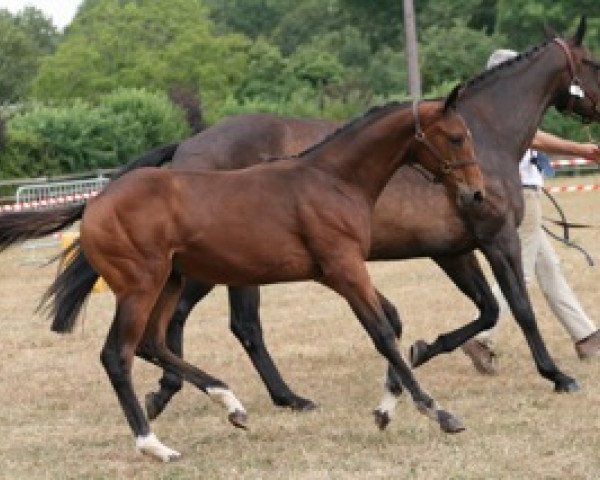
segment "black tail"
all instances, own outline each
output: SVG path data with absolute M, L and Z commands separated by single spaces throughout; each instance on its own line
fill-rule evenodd
M 12 212 L 0 215 L 0 252 L 14 244 L 22 242 L 26 240 L 38 238 L 57 232 L 69 226 L 82 217 L 84 209 L 84 205 L 77 205 L 44 211 Z
M 49 311 L 49 316 L 53 318 L 51 329 L 56 332 L 61 333 L 71 332 L 74 326 L 85 301 L 99 276 L 92 268 L 80 247 L 78 239 L 72 245 L 63 252 L 63 258 L 75 256 L 67 261 L 67 266 L 57 277 L 41 299 L 38 309 Z

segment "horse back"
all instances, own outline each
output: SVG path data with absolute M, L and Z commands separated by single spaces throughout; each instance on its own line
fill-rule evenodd
M 175 153 L 172 166 L 177 169 L 205 169 L 222 170 L 242 168 L 277 158 L 296 155 L 325 138 L 338 127 L 338 123 L 323 120 L 283 117 L 272 114 L 251 114 L 231 117 L 200 133 L 183 142 Z

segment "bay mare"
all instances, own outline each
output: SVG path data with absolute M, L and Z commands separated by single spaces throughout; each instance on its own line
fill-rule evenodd
M 297 157 L 233 171 L 191 171 L 155 168 L 140 168 L 112 182 L 99 196 L 87 202 L 81 223 L 80 243 L 71 250 L 83 253 L 56 278 L 50 292 L 57 295 L 52 329 L 58 332 L 71 331 L 85 298 L 90 294 L 97 275 L 102 275 L 116 297 L 116 313 L 100 357 L 136 439 L 138 450 L 168 462 L 180 454 L 161 443 L 153 433 L 132 388 L 131 369 L 135 353 L 188 381 L 224 405 L 234 426 L 246 426 L 246 410 L 225 383 L 192 365 L 170 351 L 166 343 L 166 332 L 186 278 L 237 286 L 315 279 L 345 298 L 379 351 L 387 359 L 405 388 L 409 391 L 418 410 L 436 421 L 446 433 L 463 430 L 461 422 L 440 407 L 421 388 L 395 345 L 401 329 L 387 316 L 380 295 L 371 284 L 365 264 L 371 241 L 371 212 L 388 179 L 402 165 L 415 161 L 436 176 L 441 176 L 457 202 L 482 200 L 483 179 L 475 158 L 471 136 L 460 116 L 453 112 L 458 86 L 445 102 L 433 101 L 410 105 L 393 104 L 371 111 Z
M 597 66 L 582 43 L 586 23 L 582 20 L 575 36 L 566 40 L 568 55 L 556 41 L 544 42 L 511 61 L 476 77 L 465 86 L 458 108 L 471 128 L 486 182 L 486 198 L 484 204 L 467 212 L 458 210 L 443 188 L 412 169 L 399 169 L 381 195 L 374 212 L 370 259 L 377 260 L 431 257 L 480 310 L 476 321 L 412 350 L 414 364 L 419 365 L 438 354 L 451 351 L 478 332 L 495 324 L 498 308 L 472 249 L 479 248 L 483 252 L 527 340 L 540 373 L 552 382 L 557 391 L 577 390 L 577 383 L 557 369 L 547 352 L 540 337 L 524 284 L 516 228 L 522 216 L 521 184 L 517 165 L 546 109 L 551 105 L 566 113 L 575 113 L 589 120 L 598 121 L 599 76 Z M 302 120 L 269 115 L 242 115 L 227 120 L 178 145 L 171 144 L 151 152 L 129 165 L 126 170 L 146 165 L 160 165 L 171 160 L 173 169 L 232 169 L 297 153 L 335 130 L 339 124 L 320 120 Z M 266 385 L 275 404 L 298 409 L 312 408 L 313 402 L 294 393 L 281 378 L 265 346 L 258 316 L 259 292 L 257 288 L 230 287 L 231 329 L 248 354 Z M 53 213 L 28 214 L 16 229 L 11 226 L 12 218 L 0 217 L 0 243 L 12 243 L 57 231 L 81 218 L 83 208 L 73 207 Z M 213 286 L 190 281 L 186 286 L 169 329 L 168 341 L 174 351 L 181 353 L 183 325 L 189 311 Z M 166 371 L 160 382 L 159 392 L 148 395 L 146 405 L 150 418 L 158 415 L 172 396 L 181 388 L 181 378 Z M 568 89 L 575 76 L 586 94 L 583 99 L 571 98 Z M 387 384 L 392 400 L 400 390 L 399 383 L 390 377 Z M 377 415 L 380 426 L 387 424 L 389 406 L 382 406 Z M 407 208 L 416 199 L 415 204 L 428 208 Z M 386 314 L 394 316 L 393 307 L 389 304 Z

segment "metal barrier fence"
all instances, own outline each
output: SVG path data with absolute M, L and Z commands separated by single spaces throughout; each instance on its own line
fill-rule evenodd
M 18 188 L 15 197 L 15 207 L 25 210 L 32 209 L 50 209 L 64 204 L 83 203 L 86 199 L 98 194 L 110 181 L 108 177 L 100 176 L 99 177 L 91 179 L 23 185 Z M 37 257 L 38 250 L 44 248 L 55 247 L 59 245 L 59 237 L 55 235 L 40 239 L 24 242 L 22 247 L 29 252 L 25 263 L 38 264 L 46 261 Z
M 15 197 L 17 205 L 27 208 L 52 208 L 58 204 L 69 203 L 81 203 L 87 198 L 96 194 L 110 181 L 107 177 L 102 176 L 92 179 L 67 181 L 63 182 L 44 183 L 31 185 L 25 185 L 18 187 Z

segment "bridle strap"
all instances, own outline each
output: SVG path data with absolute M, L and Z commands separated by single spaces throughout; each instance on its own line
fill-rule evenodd
M 560 46 L 566 56 L 568 65 L 569 73 L 572 81 L 579 81 L 575 73 L 575 67 L 573 57 L 571 52 L 568 46 L 562 38 L 556 37 L 552 39 L 556 44 Z
M 583 89 L 581 82 L 575 71 L 575 65 L 572 53 L 566 42 L 562 38 L 556 37 L 552 40 L 561 48 L 567 59 L 567 64 L 569 73 L 571 80 L 571 84 L 577 86 L 583 94 L 584 98 L 588 99 L 596 109 L 596 110 L 600 112 L 600 104 L 599 99 L 595 99 L 590 96 L 587 91 Z M 574 96 L 570 94 L 567 103 L 565 110 L 569 112 L 573 112 Z
M 412 105 L 412 110 L 415 126 L 415 140 L 426 148 L 434 157 L 440 161 L 441 167 L 441 175 L 436 175 L 436 179 L 442 176 L 445 176 L 451 174 L 453 170 L 459 168 L 470 165 L 475 165 L 476 161 L 470 160 L 448 161 L 439 151 L 435 146 L 428 141 L 421 127 L 418 105 L 420 100 L 414 99 Z

